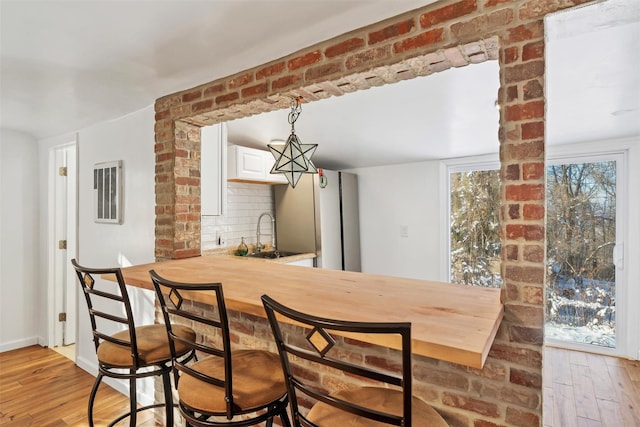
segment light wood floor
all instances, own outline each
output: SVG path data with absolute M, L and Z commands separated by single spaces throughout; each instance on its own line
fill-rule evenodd
M 42 427 L 87 426 L 87 408 L 88 396 L 95 380 L 90 374 L 78 367 L 69 359 L 55 351 L 38 346 L 34 346 L 21 349 L 0 353 L 0 426 L 23 427 L 27 426 Z M 128 398 L 102 382 L 97 395 L 94 413 L 95 426 L 105 426 L 121 414 L 128 412 Z M 138 414 L 139 426 L 154 426 L 152 411 L 145 411 Z M 127 418 L 117 425 L 128 425 Z
M 607 357 L 547 347 L 545 351 L 543 427 L 640 427 L 640 362 Z M 86 426 L 86 410 L 87 398 L 94 381 L 93 377 L 78 367 L 69 359 L 50 349 L 34 346 L 0 354 L 0 426 L 36 426 L 41 427 Z M 103 384 L 98 392 L 95 415 L 96 425 L 103 426 L 120 414 L 127 411 L 128 399 L 113 389 Z M 149 411 L 138 425 L 151 426 L 155 425 Z
M 545 361 L 543 373 L 544 394 L 543 423 L 545 427 L 640 427 L 640 362 L 548 347 L 545 350 Z

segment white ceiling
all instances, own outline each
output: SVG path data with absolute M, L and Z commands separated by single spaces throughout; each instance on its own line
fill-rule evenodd
M 29 133 L 39 139 L 73 132 L 101 121 L 117 118 L 152 104 L 157 98 L 251 68 L 348 31 L 433 2 L 429 0 L 265 0 L 81 1 L 52 0 L 34 1 L 0 0 L 0 123 L 2 127 Z M 314 159 L 318 165 L 333 168 L 379 165 L 433 158 L 457 157 L 497 150 L 497 112 L 494 107 L 498 85 L 497 63 L 488 62 L 304 105 L 295 130 L 304 143 L 320 143 Z M 554 15 L 547 23 L 547 134 L 550 144 L 640 135 L 640 2 L 636 0 L 609 0 L 603 3 Z M 229 122 L 230 141 L 262 147 L 272 139 L 286 139 L 289 129 L 286 110 Z

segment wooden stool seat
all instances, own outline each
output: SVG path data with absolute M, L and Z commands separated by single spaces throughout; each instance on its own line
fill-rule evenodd
M 233 401 L 241 412 L 252 412 L 264 407 L 269 403 L 277 400 L 287 393 L 278 355 L 270 352 L 257 350 L 237 350 L 232 353 L 233 381 Z M 224 388 L 200 380 L 192 376 L 183 376 L 178 387 L 178 393 L 182 402 L 192 408 L 198 408 L 209 413 L 224 413 L 226 409 L 225 394 Z M 192 368 L 213 377 L 219 378 L 224 377 L 224 364 L 222 359 L 217 357 L 208 357 L 195 363 Z
M 399 390 L 375 387 L 359 387 L 341 391 L 331 395 L 380 412 L 391 413 L 401 417 L 403 393 Z M 376 422 L 338 409 L 332 406 L 319 402 L 308 413 L 307 419 L 320 426 L 380 427 L 388 426 L 388 424 Z M 447 427 L 448 425 L 440 415 L 429 405 L 420 398 L 413 396 L 412 405 L 412 427 Z

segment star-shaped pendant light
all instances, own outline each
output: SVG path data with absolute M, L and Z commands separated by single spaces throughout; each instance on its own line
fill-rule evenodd
M 318 144 L 302 144 L 295 133 L 294 124 L 298 117 L 301 111 L 301 107 L 300 103 L 301 97 L 292 98 L 291 107 L 291 111 L 288 118 L 291 125 L 291 133 L 286 142 L 282 144 L 273 143 L 268 145 L 271 152 L 274 157 L 275 162 L 271 170 L 272 174 L 280 173 L 285 175 L 291 186 L 294 188 L 303 173 L 316 173 L 317 169 L 311 160 Z

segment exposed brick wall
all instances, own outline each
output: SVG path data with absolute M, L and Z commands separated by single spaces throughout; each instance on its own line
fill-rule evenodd
M 585 2 L 581 0 L 463 0 L 440 2 L 343 35 L 250 70 L 158 99 L 156 103 L 156 213 L 156 257 L 160 259 L 187 257 L 200 254 L 199 181 L 197 167 L 199 136 L 198 127 L 249 115 L 288 107 L 289 99 L 286 95 L 302 96 L 307 102 L 488 60 L 499 60 L 501 85 L 498 97 L 501 108 L 499 134 L 502 188 L 501 233 L 502 247 L 502 276 L 505 282 L 505 317 L 484 369 L 476 370 L 419 357 L 415 361 L 416 391 L 441 411 L 452 425 L 481 427 L 509 425 L 520 426 L 540 425 L 542 408 L 541 382 L 543 326 L 544 234 L 544 131 L 545 111 L 544 88 L 544 15 Z

